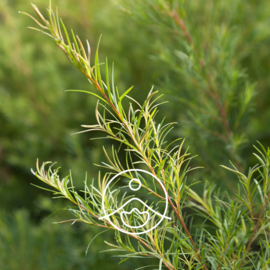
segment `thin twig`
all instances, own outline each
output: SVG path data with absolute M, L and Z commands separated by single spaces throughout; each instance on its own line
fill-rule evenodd
M 206 74 L 206 78 L 210 91 L 207 91 L 209 95 L 215 102 L 218 108 L 219 112 L 221 116 L 223 126 L 225 130 L 226 134 L 227 141 L 230 142 L 232 137 L 232 132 L 227 118 L 227 114 L 226 110 L 223 105 L 220 98 L 219 93 L 215 86 L 211 76 L 207 70 L 207 68 L 206 64 L 204 60 L 201 56 L 200 52 L 196 46 L 189 32 L 188 31 L 186 26 L 175 9 L 172 9 L 171 12 L 167 13 L 170 17 L 174 19 L 175 23 L 181 28 L 185 37 L 192 47 L 199 58 L 199 62 L 202 70 L 205 70 Z M 238 159 L 238 155 L 235 151 L 234 149 L 230 150 L 235 157 L 236 161 L 236 165 L 239 171 L 242 171 L 242 167 Z

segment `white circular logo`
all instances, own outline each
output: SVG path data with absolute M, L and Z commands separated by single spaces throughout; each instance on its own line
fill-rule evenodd
M 138 235 L 146 233 L 154 229 L 165 219 L 171 220 L 166 215 L 168 207 L 168 196 L 165 188 L 163 184 L 156 176 L 149 172 L 141 169 L 129 169 L 119 173 L 110 179 L 107 184 L 102 195 L 102 210 L 105 215 L 98 219 L 105 219 L 116 229 L 124 233 L 132 235 Z M 156 195 L 152 194 L 155 198 L 163 198 L 162 201 L 165 205 L 162 215 L 157 209 L 153 209 L 154 204 L 148 206 L 149 192 L 150 191 Z M 128 185 L 112 190 L 112 188 L 116 182 L 124 179 L 124 182 L 128 181 Z M 163 196 L 158 194 L 158 191 L 149 188 L 150 184 L 153 183 L 153 189 L 156 185 L 152 181 L 157 181 L 162 190 Z M 137 198 L 137 196 L 142 197 L 145 195 L 147 199 L 146 202 L 141 199 Z M 137 208 L 139 205 L 142 209 L 141 211 Z M 136 174 L 136 178 L 132 176 Z M 121 199 L 121 196 L 124 191 L 124 193 Z M 148 177 L 148 180 L 144 179 Z M 136 207 L 132 206 L 136 205 Z

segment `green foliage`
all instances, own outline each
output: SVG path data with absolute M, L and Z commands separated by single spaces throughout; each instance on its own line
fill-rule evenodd
M 174 119 L 178 119 L 179 123 L 178 134 L 186 139 L 191 151 L 198 154 L 198 163 L 205 167 L 211 181 L 219 181 L 220 177 L 228 177 L 223 171 L 218 169 L 218 164 L 227 164 L 231 159 L 242 172 L 247 166 L 247 160 L 243 156 L 243 149 L 250 140 L 256 141 L 260 135 L 251 128 L 251 113 L 254 113 L 254 104 L 256 92 L 253 63 L 257 57 L 257 48 L 266 46 L 269 42 L 269 8 L 267 8 L 267 1 L 261 1 L 259 7 L 256 1 L 206 1 L 161 1 L 157 0 L 123 1 L 118 1 L 121 8 L 128 16 L 144 22 L 156 32 L 154 39 L 156 49 L 153 58 L 157 64 L 164 66 L 159 84 L 160 88 L 170 94 L 175 105 Z M 260 96 L 257 100 L 263 100 L 260 90 Z M 251 60 L 250 66 L 245 63 Z M 260 117 L 265 113 L 260 112 Z M 199 174 L 195 176 L 201 179 Z
M 61 6 L 61 16 L 68 27 L 72 26 L 82 39 L 88 38 L 91 45 L 95 48 L 99 35 L 103 34 L 100 53 L 102 78 L 106 81 L 105 56 L 114 61 L 114 78 L 121 96 L 130 85 L 134 85 L 134 90 L 127 94 L 143 105 L 152 84 L 166 95 L 158 102 L 171 101 L 162 105 L 154 118 L 157 124 L 166 116 L 165 122 L 179 122 L 167 136 L 167 141 L 172 143 L 177 137 L 185 138 L 183 153 L 190 145 L 189 152 L 199 156 L 191 160 L 190 167 L 203 166 L 203 170 L 194 170 L 188 174 L 187 183 L 191 184 L 193 178 L 202 182 L 192 186 L 198 199 L 205 195 L 205 200 L 223 197 L 225 188 L 233 199 L 239 183 L 229 170 L 224 170 L 220 164 L 230 167 L 229 160 L 241 166 L 243 174 L 258 161 L 252 153 L 257 140 L 266 145 L 270 144 L 269 115 L 269 54 L 269 4 L 267 0 L 253 1 L 166 1 L 118 0 L 117 11 L 110 0 L 87 1 L 55 0 L 54 4 Z M 114 152 L 121 144 L 110 140 L 89 140 L 88 133 L 72 136 L 78 129 L 78 122 L 88 126 L 95 123 L 95 98 L 88 98 L 82 93 L 63 93 L 64 89 L 88 89 L 88 83 L 76 69 L 71 67 L 63 54 L 59 54 L 47 40 L 46 35 L 35 35 L 30 31 L 25 31 L 30 22 L 18 14 L 18 10 L 29 11 L 30 6 L 27 1 L 15 0 L 2 0 L 0 4 L 0 29 L 2 36 L 0 46 L 0 199 L 2 210 L 1 241 L 1 260 L 13 270 L 32 266 L 33 256 L 28 256 L 26 250 L 14 251 L 23 235 L 15 233 L 20 220 L 7 213 L 17 213 L 17 208 L 26 207 L 31 214 L 28 219 L 24 214 L 21 219 L 29 220 L 25 227 L 32 239 L 40 234 L 41 244 L 56 226 L 40 222 L 46 216 L 66 206 L 63 200 L 53 200 L 49 209 L 44 209 L 39 202 L 39 197 L 50 196 L 48 192 L 32 187 L 29 183 L 38 184 L 30 171 L 34 160 L 57 160 L 65 172 L 72 169 L 73 181 L 78 190 L 83 189 L 84 174 L 88 170 L 88 182 L 101 171 L 101 175 L 111 170 L 91 165 L 107 159 L 102 146 L 112 161 Z M 51 246 L 55 246 L 55 254 L 65 248 L 65 255 L 53 257 L 45 247 L 42 258 L 52 257 L 51 270 L 60 264 L 62 269 L 70 267 L 66 262 L 72 254 L 76 253 L 76 267 L 101 268 L 132 269 L 157 262 L 133 259 L 117 265 L 118 260 L 113 260 L 108 256 L 100 257 L 96 252 L 105 249 L 102 237 L 109 243 L 112 231 L 99 235 L 90 246 L 87 258 L 81 259 L 88 244 L 99 229 L 86 225 L 82 233 L 78 227 L 79 223 L 72 225 L 58 225 L 60 229 L 50 236 Z M 194 66 L 200 66 L 196 53 L 186 38 L 181 28 L 165 9 L 168 4 L 175 8 L 206 64 L 213 81 L 217 88 L 223 105 L 232 80 L 232 73 L 235 78 L 233 91 L 236 95 L 227 107 L 233 108 L 227 117 L 233 138 L 228 142 L 219 137 L 226 135 L 215 103 L 205 91 L 206 87 L 194 71 Z M 204 210 L 197 203 L 195 208 L 186 207 L 182 209 L 186 224 L 192 235 L 196 238 L 195 229 L 204 222 L 205 218 L 194 214 L 195 209 Z M 244 104 L 237 93 L 245 93 L 247 80 L 251 86 L 256 85 L 255 93 L 244 114 L 238 120 L 234 116 Z M 22 259 L 16 264 L 7 251 L 8 243 L 4 238 L 16 235 L 13 241 L 14 258 L 20 253 L 29 260 L 26 266 Z M 126 158 L 125 151 L 118 151 L 119 164 L 125 168 Z M 254 197 L 254 220 L 259 217 L 260 203 L 256 209 L 257 197 Z M 259 251 L 260 235 L 251 246 L 252 252 Z M 43 9 L 48 5 L 48 0 L 35 0 L 35 4 Z M 122 101 L 124 112 L 128 112 L 129 103 L 125 97 Z M 265 247 L 261 265 L 269 259 Z M 91 138 L 100 137 L 100 131 L 91 131 Z M 219 193 L 212 191 L 214 184 L 222 187 Z M 28 247 L 35 252 L 36 242 L 28 243 Z M 207 230 L 212 236 L 217 234 L 213 226 Z M 58 213 L 57 220 L 70 219 Z M 210 192 L 205 190 L 206 178 L 210 186 Z M 102 101 L 98 108 L 103 115 Z M 243 185 L 241 197 L 245 196 L 245 189 Z M 234 123 L 240 119 L 239 125 L 236 129 Z M 140 161 L 132 155 L 134 163 Z M 85 239 L 86 243 L 74 244 Z M 62 230 L 66 233 L 57 238 Z M 97 263 L 91 263 L 94 256 Z M 136 166 L 144 166 L 138 162 Z M 37 257 L 40 250 L 36 249 Z M 111 119 L 108 113 L 106 119 Z
M 108 142 L 90 141 L 87 135 L 69 136 L 78 130 L 78 123 L 94 120 L 95 100 L 85 98 L 83 94 L 65 93 L 65 89 L 85 89 L 89 83 L 83 80 L 81 74 L 69 65 L 64 56 L 56 52 L 49 43 L 45 43 L 46 37 L 41 35 L 35 36 L 25 28 L 30 24 L 17 11 L 29 9 L 29 3 L 22 1 L 5 1 L 0 2 L 0 28 L 3 35 L 3 40 L 0 45 L 0 124 L 1 128 L 0 157 L 0 172 L 2 176 L 0 202 L 12 208 L 23 206 L 29 209 L 33 208 L 33 199 L 40 194 L 36 189 L 29 187 L 29 183 L 34 181 L 29 169 L 33 166 L 33 162 L 37 157 L 43 160 L 57 160 L 66 171 L 75 166 L 73 173 L 75 179 L 83 179 L 85 170 L 99 172 L 92 164 L 97 163 L 103 158 L 102 146 Z M 82 1 L 78 3 L 69 0 L 65 1 L 58 0 L 62 7 L 62 16 L 66 22 L 77 21 L 73 25 L 81 35 L 87 34 L 92 44 L 96 44 L 96 38 L 102 33 L 106 34 L 106 38 L 103 42 L 103 47 L 110 49 L 108 56 L 117 60 L 117 54 L 125 47 L 130 47 L 130 51 L 125 53 L 125 58 L 115 69 L 115 78 L 119 79 L 120 74 L 123 79 L 119 87 L 124 87 L 131 81 L 136 79 L 136 86 L 142 88 L 148 87 L 148 83 L 145 78 L 150 78 L 144 71 L 152 65 L 147 64 L 139 70 L 137 61 L 131 61 L 130 57 L 135 54 L 143 58 L 147 57 L 148 50 L 139 51 L 131 47 L 129 43 L 136 42 L 140 39 L 131 34 L 123 36 L 122 31 L 133 25 L 122 22 L 121 18 L 112 12 L 112 5 L 105 1 Z M 114 38 L 122 39 L 120 43 L 112 53 L 110 48 Z M 42 6 L 47 5 L 48 1 L 40 0 L 34 2 Z M 124 77 L 119 73 L 119 67 L 126 71 Z M 114 21 L 114 26 L 109 23 L 104 17 Z M 85 112 L 81 112 L 81 107 L 89 108 Z M 75 182 L 77 186 L 81 185 L 81 180 Z M 114 32 L 114 37 L 107 34 Z M 123 24 L 122 28 L 117 26 Z M 73 117 L 69 117 L 72 112 Z M 14 197 L 9 195 L 14 193 Z M 137 70 L 136 74 L 132 71 Z M 32 196 L 28 196 L 31 192 Z
M 225 194 L 206 183 L 202 196 L 193 188 L 194 182 L 190 180 L 194 168 L 190 166 L 191 157 L 187 151 L 183 150 L 183 140 L 170 141 L 166 139 L 174 124 L 157 120 L 157 92 L 151 90 L 142 105 L 128 95 L 132 88 L 120 93 L 114 82 L 114 68 L 110 76 L 107 59 L 104 68 L 105 72 L 101 72 L 102 64 L 99 60 L 98 43 L 93 66 L 91 62 L 91 50 L 88 41 L 84 47 L 79 37 L 68 33 L 63 22 L 50 6 L 48 10 L 48 20 L 43 16 L 36 6 L 32 5 L 39 18 L 37 23 L 40 28 L 32 28 L 50 37 L 64 52 L 70 61 L 87 79 L 96 91 L 76 90 L 71 91 L 83 92 L 98 97 L 95 113 L 97 125 L 82 125 L 88 131 L 102 131 L 109 139 L 121 144 L 117 151 L 113 148 L 111 156 L 104 147 L 107 163 L 101 163 L 108 170 L 102 178 L 100 173 L 97 183 L 88 184 L 86 178 L 84 192 L 76 191 L 70 174 L 62 179 L 58 173 L 59 169 L 46 168 L 47 163 L 43 163 L 34 174 L 51 189 L 56 198 L 65 198 L 76 206 L 68 210 L 74 215 L 74 219 L 62 222 L 82 222 L 92 226 L 115 231 L 115 243 L 107 243 L 115 251 L 125 251 L 125 255 L 118 255 L 125 261 L 131 258 L 156 258 L 156 268 L 173 269 L 269 269 L 269 219 L 270 195 L 269 174 L 270 150 L 260 145 L 255 156 L 260 165 L 250 168 L 246 176 L 243 172 L 238 151 L 239 146 L 243 143 L 242 122 L 250 106 L 250 101 L 254 94 L 254 86 L 243 79 L 243 73 L 229 56 L 234 54 L 233 44 L 238 42 L 224 31 L 218 32 L 214 39 L 218 41 L 215 50 L 206 51 L 193 40 L 181 18 L 186 16 L 184 3 L 168 1 L 142 1 L 143 7 L 134 6 L 145 19 L 152 18 L 156 23 L 165 16 L 166 26 L 174 29 L 178 26 L 188 43 L 184 42 L 186 51 L 177 51 L 175 55 L 186 63 L 181 66 L 181 71 L 189 81 L 187 86 L 194 82 L 198 89 L 193 98 L 187 95 L 183 99 L 192 99 L 196 105 L 194 113 L 198 113 L 195 118 L 185 119 L 198 126 L 217 132 L 216 136 L 223 138 L 220 149 L 226 149 L 236 164 L 233 168 L 222 166 L 238 177 L 238 190 L 235 195 Z M 134 235 L 127 233 L 125 237 L 108 222 L 100 220 L 101 213 L 101 196 L 110 175 L 120 172 L 127 168 L 139 168 L 146 169 L 163 181 L 169 200 L 170 212 L 173 222 L 164 220 L 161 226 L 142 235 Z M 156 196 L 157 185 L 151 188 L 145 180 L 142 187 L 150 194 Z M 120 160 L 119 153 L 124 150 L 126 154 L 125 166 Z M 208 109 L 206 119 L 200 109 L 204 106 Z M 154 8 L 152 13 L 145 14 L 149 5 Z M 139 217 L 134 214 L 135 223 L 139 224 Z M 117 201 L 106 198 L 110 205 Z M 241 2 L 236 1 L 232 11 Z M 124 204 L 124 200 L 115 206 L 119 207 Z M 173 27 L 169 25 L 171 18 L 174 23 Z M 129 98 L 128 107 L 123 103 Z M 120 226 L 115 218 L 116 227 Z M 226 48 L 233 49 L 229 53 Z M 219 53 L 215 55 L 218 47 Z
M 109 142 L 90 141 L 86 134 L 69 136 L 78 130 L 78 123 L 94 122 L 95 100 L 85 98 L 83 94 L 65 93 L 64 89 L 85 89 L 89 83 L 83 80 L 81 74 L 71 67 L 63 55 L 59 54 L 50 44 L 46 42 L 46 37 L 41 35 L 33 35 L 31 31 L 27 31 L 28 21 L 17 12 L 21 10 L 27 10 L 31 7 L 27 1 L 13 0 L 2 0 L 0 4 L 0 30 L 3 37 L 0 44 L 0 180 L 0 201 L 3 214 L 3 221 L 6 214 L 13 220 L 14 228 L 19 221 L 11 213 L 16 213 L 18 209 L 25 208 L 31 213 L 28 226 L 29 231 L 35 230 L 37 235 L 49 234 L 49 227 L 54 226 L 48 224 L 46 230 L 39 224 L 43 219 L 55 211 L 55 207 L 64 208 L 63 204 L 58 204 L 47 210 L 43 210 L 38 203 L 40 196 L 51 196 L 46 192 L 29 185 L 36 180 L 29 170 L 38 156 L 39 160 L 57 160 L 64 170 L 68 171 L 71 167 L 75 166 L 72 171 L 76 187 L 83 187 L 82 180 L 87 170 L 97 174 L 99 169 L 91 165 L 103 158 L 102 145 L 107 146 Z M 147 50 L 137 50 L 131 47 L 132 42 L 138 42 L 139 38 L 132 35 L 123 35 L 123 30 L 132 27 L 133 23 L 122 23 L 122 19 L 113 11 L 112 6 L 107 0 L 74 2 L 73 0 L 58 0 L 57 3 L 62 6 L 61 11 L 62 17 L 67 23 L 77 21 L 72 24 L 80 35 L 87 35 L 93 45 L 101 32 L 107 37 L 103 42 L 103 47 L 110 49 L 115 38 L 122 40 L 119 45 L 107 55 L 117 60 L 117 55 L 123 48 L 130 47 L 130 51 L 125 53 L 125 59 L 115 69 L 115 79 L 120 77 L 119 67 L 126 71 L 120 86 L 124 86 L 136 78 L 136 86 L 143 88 L 148 85 L 144 78 L 149 78 L 145 71 L 150 65 L 145 64 L 144 68 L 138 70 L 138 60 L 130 62 L 133 54 L 144 58 L 149 54 Z M 106 267 L 112 267 L 112 262 L 117 264 L 118 260 L 98 255 L 103 243 L 102 236 L 96 239 L 91 246 L 91 252 L 88 252 L 86 260 L 84 258 L 87 246 L 95 234 L 93 230 L 84 242 L 74 245 L 80 232 L 74 225 L 74 233 L 68 232 L 62 235 L 62 244 L 68 248 L 73 246 L 73 252 L 83 259 L 75 265 L 82 268 L 92 266 L 90 256 L 96 257 L 94 269 L 102 263 Z M 57 238 L 51 235 L 51 246 L 55 246 L 55 253 L 58 249 L 63 256 L 58 258 L 64 263 L 59 262 L 59 268 L 69 267 L 68 261 L 70 252 L 63 253 Z M 9 253 L 3 251 L 4 260 L 10 269 L 22 269 L 22 263 L 15 264 Z M 131 265 L 143 265 L 133 261 L 129 264 L 116 266 L 117 269 L 127 269 Z M 45 8 L 49 1 L 36 0 L 34 3 Z M 50 269 L 55 269 L 58 263 L 56 256 L 50 265 Z M 53 257 L 53 254 L 48 255 L 50 249 L 44 248 L 43 257 Z M 15 246 L 20 240 L 20 235 L 12 240 Z M 26 256 L 27 251 L 23 250 L 31 268 L 31 256 Z M 2 250 L 7 249 L 7 241 L 2 241 Z M 31 245 L 31 249 L 35 250 L 36 242 Z M 9 231 L 3 228 L 3 236 Z M 87 108 L 87 111 L 82 112 L 81 107 Z M 8 234 L 15 234 L 13 228 Z M 14 256 L 18 255 L 19 251 L 15 251 Z M 41 250 L 36 249 L 37 255 Z M 108 33 L 115 33 L 111 37 Z M 81 239 L 86 237 L 85 232 Z M 65 237 L 69 238 L 65 243 Z
M 42 270 L 49 269 L 55 270 L 66 269 L 76 269 L 85 270 L 91 268 L 98 269 L 102 261 L 103 268 L 112 269 L 119 269 L 117 264 L 118 260 L 114 258 L 107 258 L 106 253 L 100 253 L 99 247 L 103 245 L 102 237 L 97 237 L 92 241 L 94 237 L 98 232 L 96 229 L 86 230 L 85 226 L 67 225 L 53 225 L 47 220 L 40 225 L 34 224 L 30 219 L 29 211 L 20 209 L 16 211 L 12 216 L 7 214 L 1 213 L 0 231 L 0 267 L 4 270 L 15 270 L 20 269 L 27 270 L 38 269 Z M 38 206 L 47 205 L 53 204 L 43 199 Z M 91 250 L 86 255 L 87 247 L 91 241 Z M 122 269 L 129 269 L 128 265 Z

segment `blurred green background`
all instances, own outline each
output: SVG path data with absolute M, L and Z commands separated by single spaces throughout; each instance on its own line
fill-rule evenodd
M 89 89 L 89 84 L 84 78 L 68 61 L 63 53 L 45 36 L 27 29 L 33 23 L 28 17 L 17 14 L 20 10 L 33 14 L 29 0 L 1 0 L 0 5 L 0 185 L 0 269 L 8 270 L 57 269 L 131 269 L 145 265 L 143 261 L 129 260 L 118 266 L 120 259 L 99 251 L 109 248 L 103 241 L 113 242 L 113 233 L 103 234 L 94 239 L 86 256 L 85 251 L 92 238 L 101 230 L 80 224 L 55 225 L 51 222 L 64 220 L 69 214 L 62 212 L 43 221 L 48 216 L 56 210 L 67 206 L 66 202 L 50 200 L 51 195 L 30 185 L 30 183 L 39 184 L 29 170 L 34 167 L 37 157 L 41 161 L 57 161 L 65 176 L 71 169 L 76 188 L 82 187 L 86 171 L 90 178 L 97 178 L 99 168 L 93 165 L 105 160 L 101 146 L 111 149 L 111 142 L 104 140 L 89 140 L 90 134 L 71 135 L 73 133 L 81 130 L 80 124 L 95 124 L 94 111 L 96 100 L 77 93 L 68 93 L 63 90 L 70 89 Z M 227 176 L 218 165 L 223 164 L 228 165 L 229 159 L 221 150 L 211 148 L 211 142 L 202 137 L 203 146 L 193 144 L 199 133 L 187 129 L 183 115 L 184 106 L 178 106 L 181 93 L 178 89 L 188 87 L 178 74 L 170 77 L 172 71 L 167 67 L 161 41 L 170 49 L 178 47 L 170 33 L 127 15 L 117 8 L 112 0 L 54 0 L 53 4 L 59 7 L 59 12 L 67 27 L 75 30 L 82 40 L 87 38 L 94 51 L 99 35 L 103 34 L 100 52 L 103 61 L 106 55 L 110 62 L 115 62 L 115 80 L 120 92 L 134 84 L 133 96 L 142 103 L 152 85 L 165 94 L 163 99 L 171 102 L 160 107 L 159 120 L 166 116 L 166 121 L 177 121 L 178 125 L 168 139 L 172 139 L 184 136 L 192 154 L 199 155 L 195 164 L 200 166 L 200 159 L 208 164 L 198 177 L 225 186 L 228 180 Z M 266 146 L 270 144 L 270 130 L 269 126 L 270 112 L 269 104 L 270 98 L 270 49 L 269 21 L 270 5 L 265 1 L 238 1 L 238 13 L 234 14 L 233 26 L 246 34 L 243 43 L 238 49 L 240 54 L 244 49 L 246 54 L 239 60 L 239 65 L 244 69 L 251 82 L 257 82 L 257 94 L 254 99 L 250 117 L 245 126 L 247 141 L 241 148 L 241 157 L 245 171 L 252 163 L 252 145 L 258 140 Z M 203 12 L 198 6 L 193 9 L 194 16 L 193 31 L 198 23 L 203 31 L 198 34 L 198 38 L 207 38 L 208 20 L 204 20 L 207 16 L 207 8 Z M 225 12 L 230 12 L 230 0 L 223 5 L 217 6 L 216 12 L 217 24 Z M 48 0 L 37 0 L 33 2 L 44 12 L 48 5 Z M 91 134 L 93 138 L 100 134 Z M 205 6 L 209 1 L 202 1 Z M 230 182 L 236 181 L 233 177 Z

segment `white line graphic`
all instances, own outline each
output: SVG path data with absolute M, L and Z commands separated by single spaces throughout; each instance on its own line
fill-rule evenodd
M 137 235 L 146 233 L 152 230 L 158 226 L 162 221 L 164 218 L 170 220 L 171 220 L 171 218 L 166 216 L 166 214 L 168 206 L 168 196 L 165 188 L 160 180 L 154 175 L 147 171 L 140 169 L 129 169 L 131 170 L 126 170 L 119 173 L 112 178 L 107 184 L 104 190 L 102 197 L 102 209 L 105 214 L 104 216 L 99 218 L 100 220 L 103 219 L 107 219 L 110 224 L 115 228 L 120 231 L 131 235 Z M 106 192 L 112 181 L 113 181 L 118 177 L 123 174 L 127 173 L 128 172 L 142 172 L 147 174 L 153 177 L 158 181 L 164 192 L 165 196 L 165 203 L 166 201 L 165 209 L 163 214 L 161 214 L 155 211 L 144 202 L 141 200 L 137 198 L 133 198 L 129 200 L 123 205 L 120 208 L 109 214 L 106 213 L 105 206 L 105 198 Z M 148 230 L 139 232 L 133 233 L 128 232 L 118 227 L 114 224 L 113 224 L 109 218 L 111 216 L 117 213 L 123 209 L 126 205 L 132 202 L 133 201 L 137 201 L 144 205 L 147 209 L 160 217 L 160 219 L 154 226 L 149 229 Z M 144 227 L 149 222 L 150 216 L 149 212 L 145 211 L 140 212 L 137 208 L 133 208 L 130 212 L 122 211 L 120 214 L 121 220 L 123 224 L 127 227 L 134 229 L 138 229 Z M 131 226 L 124 221 L 123 215 L 131 214 L 132 212 L 136 212 L 142 215 L 145 214 L 147 215 L 147 219 L 144 224 L 143 224 L 139 226 Z M 129 182 L 129 186 L 131 190 L 136 191 L 140 189 L 141 187 L 141 182 L 138 178 L 134 178 Z M 133 181 L 139 184 L 138 188 L 134 188 L 130 185 Z
M 165 216 L 155 211 L 151 208 L 144 202 L 141 200 L 137 198 L 133 198 L 129 200 L 118 209 L 116 210 L 112 213 L 99 218 L 99 219 L 103 219 L 113 215 L 120 211 L 121 210 L 128 204 L 133 201 L 138 201 L 140 202 L 145 206 L 151 211 L 158 215 L 159 216 L 164 218 L 171 219 L 171 218 Z M 130 211 L 134 211 L 132 210 L 136 209 L 141 213 L 137 208 L 134 208 Z M 131 212 L 127 212 L 125 213 L 129 213 Z
M 150 214 L 146 211 L 140 212 L 137 208 L 133 208 L 130 212 L 126 212 L 124 211 L 120 213 L 121 219 L 125 226 L 133 229 L 137 229 L 142 227 L 145 226 L 148 222 L 150 218 Z M 145 214 L 147 215 L 147 219 L 146 219 L 145 223 L 139 226 L 131 226 L 125 222 L 125 220 L 123 218 L 123 214 L 131 214 L 133 212 L 137 212 L 142 215 Z

